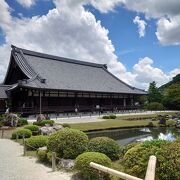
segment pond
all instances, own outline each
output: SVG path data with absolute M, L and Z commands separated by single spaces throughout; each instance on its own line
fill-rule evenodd
M 127 129 L 123 129 L 109 130 L 105 130 L 90 132 L 87 133 L 89 137 L 90 138 L 102 136 L 106 136 L 114 139 L 121 145 L 126 145 L 133 142 L 149 140 L 156 139 L 161 139 L 173 141 L 174 140 L 179 136 L 180 136 L 180 129 L 168 127 L 169 128 L 161 127 L 157 127 L 155 128 L 139 128 L 133 129 L 135 128 Z

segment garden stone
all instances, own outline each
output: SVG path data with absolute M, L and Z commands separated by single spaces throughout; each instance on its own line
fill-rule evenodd
M 11 114 L 7 114 L 5 118 L 4 123 L 6 126 L 16 127 L 18 124 L 19 119 L 21 119 L 16 115 L 18 114 L 9 113 Z
M 69 159 L 62 159 L 59 161 L 59 165 L 63 168 L 68 169 L 72 169 L 73 168 L 75 164 L 75 160 Z
M 180 120 L 177 120 L 176 123 L 176 127 L 179 128 L 180 128 Z
M 59 131 L 57 130 L 63 129 L 63 126 L 60 125 L 50 126 L 47 125 L 40 128 L 40 130 L 41 134 L 45 135 L 49 135 L 54 132 Z
M 45 146 L 43 147 L 38 148 L 38 150 L 47 151 L 47 147 Z
M 46 118 L 43 114 L 39 114 L 37 117 L 37 122 L 39 122 L 43 120 L 46 120 Z

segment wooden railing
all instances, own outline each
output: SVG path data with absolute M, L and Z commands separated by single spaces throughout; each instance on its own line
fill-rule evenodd
M 112 169 L 101 165 L 93 162 L 90 163 L 90 167 L 91 167 L 98 170 L 99 171 L 101 171 L 109 174 L 112 175 L 116 176 L 125 180 L 141 180 L 143 179 L 133 176 L 132 176 L 128 174 Z M 156 161 L 156 157 L 154 156 L 150 156 L 147 169 L 146 173 L 145 180 L 153 180 L 155 179 L 155 175 Z

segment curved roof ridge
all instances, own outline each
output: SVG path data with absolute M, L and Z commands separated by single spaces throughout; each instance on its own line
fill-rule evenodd
M 10 46 L 14 49 L 15 49 L 16 52 L 18 52 L 22 51 L 23 53 L 24 54 L 32 56 L 41 57 L 46 59 L 50 59 L 59 61 L 63 61 L 64 62 L 77 64 L 89 66 L 97 67 L 101 68 L 106 66 L 105 64 L 101 64 L 89 62 L 82 61 L 69 58 L 66 58 L 53 55 L 42 53 L 29 50 L 21 48 L 19 48 L 13 45 Z
M 15 49 L 12 50 L 15 50 L 15 51 L 13 51 L 13 55 L 16 62 L 19 66 L 23 72 L 28 78 L 33 79 L 35 76 L 36 78 L 36 79 L 40 80 L 42 79 L 28 63 L 25 57 L 24 56 L 23 52 L 20 50 L 18 54 L 17 52 L 16 54 L 16 48 L 14 47 Z

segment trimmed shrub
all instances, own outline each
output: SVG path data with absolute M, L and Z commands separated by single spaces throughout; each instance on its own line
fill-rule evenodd
M 106 137 L 98 137 L 91 139 L 89 142 L 88 147 L 88 151 L 104 153 L 106 155 L 112 160 L 115 160 L 119 158 L 120 151 L 120 147 L 118 143 L 114 140 L 110 138 Z
M 159 180 L 164 179 L 162 180 L 178 179 L 180 176 L 180 155 L 179 151 L 180 147 L 180 143 L 176 142 L 171 142 L 160 140 L 155 140 L 151 141 L 147 141 L 132 148 L 128 150 L 124 157 L 124 158 L 122 163 L 125 169 L 125 172 L 138 177 L 143 178 L 145 177 L 145 175 L 150 155 L 154 155 L 157 157 L 156 174 L 156 179 Z
M 116 115 L 112 114 L 110 116 L 109 114 L 109 119 L 116 119 Z
M 46 136 L 41 135 L 37 136 L 34 136 L 26 140 L 27 144 L 37 149 L 38 148 L 43 147 L 47 145 L 48 137 Z M 29 147 L 27 148 L 30 149 L 35 150 L 33 148 Z
M 33 122 L 33 125 L 42 126 L 48 125 L 53 126 L 54 122 L 55 124 L 54 120 L 43 120 L 39 122 Z
M 109 119 L 111 118 L 107 115 L 106 115 L 101 118 L 105 119 Z
M 123 147 L 123 154 L 124 156 L 126 152 L 130 149 L 140 144 L 139 142 L 132 142 L 134 143 L 127 144 L 127 145 Z
M 56 132 L 50 135 L 48 141 L 47 147 L 49 151 L 55 152 L 57 153 L 59 157 L 74 159 L 75 158 L 80 154 L 87 150 L 88 142 L 88 136 L 83 132 L 79 130 L 67 128 L 63 128 L 65 129 Z
M 162 103 L 154 102 L 147 104 L 146 107 L 148 110 L 164 110 L 164 107 Z
M 39 132 L 39 126 L 35 125 L 27 125 L 23 128 L 27 129 L 31 130 L 31 131 L 33 135 L 37 135 Z
M 106 115 L 101 118 L 105 119 L 116 119 L 116 115 L 112 114 L 110 115 Z
M 18 138 L 20 139 L 24 137 L 23 136 L 24 134 L 25 138 L 30 138 L 32 134 L 32 132 L 28 129 L 20 129 L 12 133 L 12 139 L 16 139 L 16 134 L 18 134 Z
M 96 170 L 90 167 L 90 162 L 92 162 L 100 164 L 104 166 L 109 167 L 111 166 L 111 161 L 105 154 L 96 152 L 85 152 L 77 157 L 75 163 L 75 168 L 80 171 L 81 174 L 86 178 L 90 180 L 98 180 L 99 178 L 99 172 Z M 104 173 L 101 174 L 102 179 L 104 179 L 109 176 L 108 175 Z
M 21 126 L 28 125 L 28 122 L 26 118 L 20 118 L 18 122 L 18 126 Z
M 153 127 L 154 125 L 152 121 L 148 123 L 149 128 L 150 127 Z
M 46 163 L 47 161 L 47 151 L 43 150 L 38 150 L 37 155 L 38 160 L 41 162 Z
M 169 126 L 175 126 L 176 125 L 176 121 L 174 120 L 168 120 L 167 122 L 166 120 L 166 125 Z

